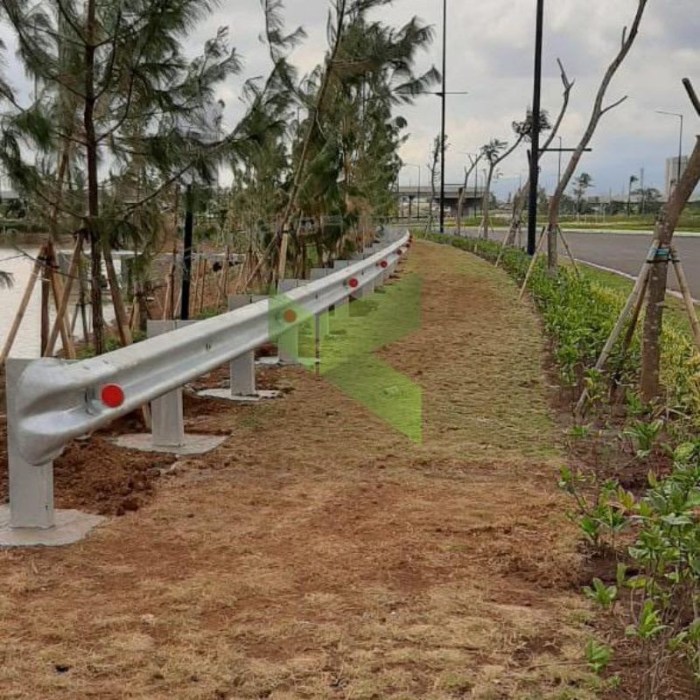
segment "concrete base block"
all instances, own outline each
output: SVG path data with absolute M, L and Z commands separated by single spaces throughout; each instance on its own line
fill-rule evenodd
M 76 510 L 55 510 L 55 526 L 48 528 L 13 528 L 9 527 L 10 517 L 10 510 L 8 505 L 0 506 L 0 547 L 39 546 L 60 546 L 73 543 L 85 538 L 93 528 L 105 521 L 106 517 L 81 512 Z
M 264 357 L 261 357 L 255 360 L 255 365 L 266 366 L 279 366 L 281 363 L 279 356 L 268 356 Z
M 136 433 L 116 437 L 112 442 L 119 447 L 148 452 L 166 453 L 186 456 L 188 455 L 203 454 L 211 451 L 222 444 L 229 437 L 225 435 L 186 434 L 182 445 L 154 445 L 151 434 L 144 433 Z
M 216 388 L 199 391 L 197 396 L 226 400 L 235 402 L 250 403 L 254 403 L 262 400 L 266 400 L 278 398 L 282 395 L 282 391 L 272 390 L 256 390 L 254 394 L 245 395 L 235 394 L 231 394 L 230 389 L 226 388 Z

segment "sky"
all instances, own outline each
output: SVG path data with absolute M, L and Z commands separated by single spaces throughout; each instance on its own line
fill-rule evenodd
M 644 185 L 664 188 L 665 159 L 677 154 L 680 119 L 655 113 L 656 109 L 684 114 L 683 154 L 691 151 L 700 122 L 694 114 L 680 80 L 689 76 L 700 93 L 700 0 L 649 0 L 636 42 L 609 88 L 609 102 L 627 95 L 627 101 L 604 116 L 580 169 L 593 177 L 592 193 L 625 192 L 631 174 L 640 177 L 644 168 Z M 448 0 L 447 45 L 447 91 L 468 91 L 467 95 L 448 96 L 446 131 L 449 145 L 446 157 L 446 181 L 461 182 L 468 153 L 473 153 L 492 138 L 512 141 L 511 122 L 522 118 L 532 99 L 534 50 L 535 0 L 492 0 L 477 2 Z M 623 26 L 631 24 L 638 0 L 549 0 L 545 5 L 542 106 L 555 116 L 561 104 L 562 86 L 556 59 L 560 57 L 574 86 L 568 113 L 560 133 L 564 146 L 575 147 L 585 127 L 600 79 L 619 47 Z M 400 153 L 407 164 L 400 177 L 402 184 L 417 184 L 418 164 L 422 169 L 422 181 L 427 182 L 430 145 L 440 127 L 440 99 L 430 94 L 418 99 L 414 106 L 399 108 L 408 121 L 409 138 Z M 264 55 L 256 37 L 262 27 L 258 0 L 223 0 L 216 17 L 231 22 L 232 37 L 246 59 L 246 73 L 265 70 Z M 287 27 L 305 26 L 309 38 L 291 57 L 302 71 L 309 70 L 323 57 L 328 0 L 286 0 Z M 440 67 L 442 43 L 442 3 L 438 0 L 397 0 L 390 6 L 376 12 L 377 17 L 398 27 L 415 15 L 435 28 L 435 39 L 429 51 L 420 57 L 419 68 Z M 526 148 L 521 148 L 502 164 L 502 176 L 495 189 L 503 196 L 527 176 Z M 550 154 L 542 159 L 542 184 L 550 190 L 557 181 L 557 154 Z M 234 86 L 223 97 L 230 105 L 237 100 Z
M 585 155 L 578 172 L 586 171 L 593 177 L 593 195 L 625 192 L 631 175 L 644 175 L 644 185 L 664 189 L 665 158 L 677 155 L 680 118 L 655 113 L 660 110 L 684 114 L 683 153 L 690 153 L 700 126 L 681 84 L 681 78 L 689 76 L 700 93 L 700 0 L 649 0 L 636 42 L 608 90 L 608 103 L 626 95 L 629 99 L 603 117 L 591 144 L 592 152 Z M 448 0 L 447 45 L 447 90 L 469 93 L 447 97 L 447 132 L 446 182 L 461 182 L 467 157 L 493 138 L 513 142 L 512 121 L 522 119 L 532 100 L 534 48 L 535 0 L 492 0 L 477 2 Z M 586 125 L 598 84 L 618 48 L 624 26 L 631 24 L 638 0 L 545 0 L 542 105 L 553 117 L 559 112 L 562 90 L 556 59 L 560 57 L 571 80 L 575 80 L 570 106 L 560 133 L 565 147 L 576 146 Z M 270 64 L 266 49 L 259 38 L 264 25 L 259 0 L 221 0 L 215 10 L 185 41 L 193 56 L 220 25 L 229 26 L 231 41 L 243 59 L 243 73 L 220 87 L 219 94 L 226 104 L 225 124 L 232 127 L 243 108 L 239 98 L 244 79 L 268 73 Z M 408 139 L 399 153 L 407 165 L 400 174 L 401 184 L 417 184 L 419 164 L 423 183 L 427 183 L 430 145 L 440 129 L 440 98 L 425 94 L 412 105 L 397 108 L 408 121 Z M 309 37 L 291 56 L 303 75 L 323 59 L 326 43 L 325 30 L 329 0 L 285 0 L 286 28 L 304 26 Z M 374 17 L 398 27 L 416 15 L 435 29 L 435 39 L 430 49 L 419 57 L 418 70 L 440 65 L 442 45 L 442 2 L 438 0 L 396 0 L 389 6 L 376 11 Z M 524 146 L 503 163 L 501 177 L 494 189 L 500 197 L 515 189 L 528 170 Z M 0 37 L 7 43 L 6 71 L 15 86 L 27 85 L 12 56 L 14 44 L 8 28 L 0 26 Z M 557 154 L 548 154 L 541 159 L 541 182 L 550 192 L 557 179 Z

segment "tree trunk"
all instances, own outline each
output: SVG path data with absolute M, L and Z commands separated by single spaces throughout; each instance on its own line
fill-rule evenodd
M 521 230 L 523 219 L 523 215 L 529 189 L 529 177 L 525 183 L 518 191 L 514 197 L 510 227 L 504 245 L 513 245 L 516 233 Z M 574 81 L 570 81 L 561 60 L 557 59 L 558 64 L 560 68 L 560 75 L 564 88 L 562 103 L 559 113 L 552 129 L 540 150 L 542 152 L 547 151 L 557 135 L 567 110 Z
M 457 207 L 456 222 L 456 235 L 459 236 L 461 235 L 461 223 L 463 211 L 463 206 L 464 198 L 466 187 L 466 181 L 465 184 L 459 191 L 459 195 Z
M 648 289 L 648 298 L 643 330 L 640 388 L 641 397 L 646 402 L 654 401 L 660 395 L 660 383 L 659 379 L 661 350 L 660 343 L 668 270 L 668 256 L 673 236 L 679 217 L 689 198 L 700 180 L 700 137 L 697 137 L 694 149 L 679 183 L 671 194 L 667 203 L 662 209 L 656 222 L 655 233 L 665 257 L 657 256 L 651 272 Z
M 92 311 L 94 351 L 98 355 L 104 353 L 104 324 L 102 304 L 101 277 L 101 246 L 98 220 L 99 214 L 98 149 L 94 121 L 95 101 L 95 68 L 96 0 L 87 0 L 86 15 L 86 29 L 84 58 L 85 64 L 85 79 L 84 124 L 86 151 L 88 210 L 86 220 L 86 230 L 91 244 L 91 287 L 90 291 Z
M 490 189 L 494 170 L 496 166 L 496 161 L 495 163 L 490 164 L 482 200 L 482 209 L 481 236 L 484 240 L 488 240 L 488 236 L 490 225 Z
M 339 0 L 336 4 L 336 21 L 334 43 L 328 56 L 317 95 L 313 106 L 310 111 L 308 120 L 309 124 L 302 146 L 298 164 L 294 174 L 288 200 L 281 219 L 278 232 L 278 239 L 281 246 L 280 235 L 286 228 L 297 201 L 298 194 L 304 177 L 312 135 L 317 125 L 318 114 L 325 98 L 330 82 L 335 60 L 342 40 L 346 17 L 346 0 Z
M 461 235 L 461 222 L 463 214 L 464 199 L 465 199 L 467 192 L 468 181 L 472 172 L 475 171 L 481 158 L 481 155 L 477 155 L 472 161 L 472 157 L 470 154 L 470 159 L 471 163 L 469 169 L 465 168 L 465 176 L 463 186 L 459 193 L 456 227 L 457 235 Z M 476 209 L 476 198 L 475 200 L 474 208 Z M 475 178 L 477 178 L 479 174 L 475 174 Z
M 559 213 L 562 197 L 577 168 L 585 149 L 591 141 L 601 117 L 607 112 L 624 101 L 625 97 L 603 108 L 603 101 L 609 85 L 618 69 L 629 52 L 638 32 L 642 17 L 648 0 L 638 0 L 638 4 L 631 28 L 629 32 L 623 31 L 621 46 L 617 54 L 608 67 L 599 87 L 596 96 L 588 125 L 561 178 L 550 201 L 547 230 L 549 243 L 548 267 L 551 271 L 557 269 L 556 231 L 559 224 Z

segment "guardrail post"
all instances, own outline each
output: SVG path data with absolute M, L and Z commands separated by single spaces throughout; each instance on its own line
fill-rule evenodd
M 350 308 L 349 304 L 349 300 L 347 297 L 336 303 L 333 309 L 333 319 L 344 319 L 349 317 Z
M 255 362 L 255 351 L 250 351 L 232 360 L 229 365 L 230 371 L 230 395 L 244 397 L 256 397 Z M 239 294 L 230 296 L 228 300 L 228 310 L 232 311 L 268 297 L 264 295 Z
M 318 314 L 318 320 L 314 327 L 318 328 L 318 333 L 320 340 L 330 334 L 330 318 L 328 310 Z M 331 274 L 335 271 L 330 268 L 312 268 L 310 271 L 310 281 L 318 280 Z
M 19 377 L 26 366 L 32 360 L 8 358 L 6 364 L 7 437 L 8 447 L 9 496 L 10 504 L 10 527 L 15 528 L 52 528 L 55 524 L 53 497 L 53 463 L 49 462 L 40 466 L 34 466 L 26 462 L 17 449 L 14 438 L 16 419 L 15 399 Z
M 151 402 L 152 422 L 152 446 L 158 448 L 178 448 L 185 443 L 185 436 L 183 410 L 182 388 L 180 387 L 155 399 Z M 154 337 L 173 330 L 190 325 L 197 321 L 165 320 L 156 321 L 147 320 L 147 337 Z
M 7 357 L 5 366 L 6 380 L 8 477 L 9 485 L 9 505 L 0 506 L 0 546 L 30 546 L 41 545 L 54 546 L 72 543 L 85 537 L 94 526 L 103 521 L 103 517 L 72 510 L 54 510 L 53 461 L 36 466 L 28 463 L 17 449 L 16 434 L 18 416 L 15 401 L 20 377 L 25 368 L 32 360 Z
M 241 397 L 256 397 L 255 362 L 254 351 L 251 351 L 233 359 L 230 363 L 230 395 Z
M 162 452 L 178 454 L 203 454 L 222 444 L 226 437 L 209 435 L 187 434 L 184 427 L 183 394 L 182 386 L 151 400 L 151 434 L 140 433 L 117 436 L 113 441 L 117 446 L 144 451 Z M 151 338 L 198 323 L 196 320 L 149 320 L 147 322 L 147 336 Z
M 16 380 L 19 390 L 10 389 L 12 410 L 9 423 L 14 454 L 15 445 L 24 462 L 34 465 L 34 471 L 48 465 L 70 440 L 80 437 L 109 424 L 115 419 L 137 409 L 146 401 L 151 401 L 210 372 L 255 347 L 279 339 L 279 333 L 292 330 L 293 342 L 290 353 L 297 362 L 298 334 L 296 329 L 333 306 L 342 313 L 350 295 L 364 296 L 383 274 L 377 266 L 401 253 L 410 241 L 406 234 L 364 262 L 347 266 L 347 260 L 335 263 L 336 273 L 311 285 L 290 291 L 281 299 L 271 299 L 270 304 L 279 306 L 281 318 L 271 316 L 268 302 L 240 313 L 232 312 L 198 322 L 196 327 L 178 329 L 166 335 L 116 350 L 104 358 L 90 358 L 73 363 L 39 359 L 29 363 L 18 377 L 12 374 L 10 385 Z M 154 450 L 151 434 L 139 434 L 137 444 L 126 445 L 146 450 Z M 180 454 L 195 453 L 186 445 L 182 448 L 159 450 Z M 186 443 L 194 437 L 212 437 L 185 435 Z
M 281 364 L 300 364 L 299 347 L 299 326 L 296 325 L 287 331 L 281 334 L 278 339 L 278 352 Z M 306 283 L 306 280 L 292 279 L 284 279 L 279 282 L 278 292 L 282 294 Z
M 274 390 L 257 390 L 255 372 L 255 351 L 251 350 L 232 359 L 229 364 L 229 388 L 221 388 L 207 389 L 199 392 L 199 396 L 209 397 L 240 402 L 254 402 L 262 399 L 277 398 L 281 392 Z M 269 297 L 264 295 L 238 294 L 229 296 L 228 303 L 229 312 L 235 310 Z

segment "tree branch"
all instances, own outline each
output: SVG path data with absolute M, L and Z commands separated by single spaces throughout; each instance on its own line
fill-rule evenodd
M 601 108 L 600 116 L 602 117 L 604 114 L 618 106 L 626 100 L 628 99 L 628 96 L 623 96 L 623 97 L 606 107 L 602 109 Z

